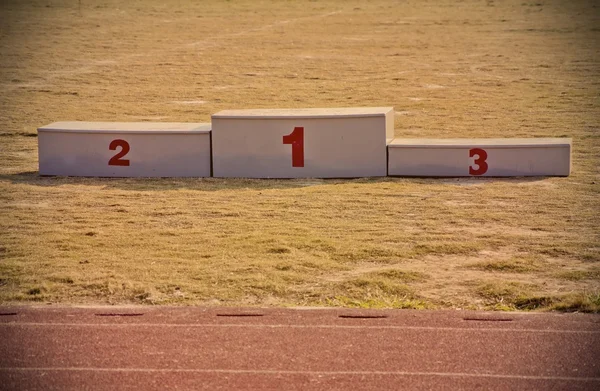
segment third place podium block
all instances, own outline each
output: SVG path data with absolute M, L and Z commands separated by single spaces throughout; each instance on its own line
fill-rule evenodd
M 393 108 L 389 107 L 369 108 L 301 109 L 274 109 L 228 110 L 222 111 L 212 116 L 213 173 L 215 177 L 281 178 L 328 178 L 386 176 L 387 172 L 386 149 L 387 143 L 393 138 L 394 116 Z
M 389 161 L 388 172 L 390 176 L 419 176 L 423 177 L 466 176 L 494 176 L 498 177 L 515 176 L 569 176 L 571 169 L 571 139 L 565 138 L 531 138 L 527 139 L 511 138 L 504 139 L 395 139 L 388 146 Z
M 74 122 L 56 122 L 38 129 L 39 171 L 41 175 L 120 177 L 209 177 L 211 173 L 211 157 L 210 124 L 202 123 L 100 122 Z

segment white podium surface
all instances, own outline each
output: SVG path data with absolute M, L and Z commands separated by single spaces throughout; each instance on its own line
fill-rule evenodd
M 106 122 L 57 122 L 38 128 L 39 174 L 45 175 L 108 177 L 211 177 L 211 142 L 210 137 L 211 125 L 206 123 Z
M 329 178 L 387 176 L 386 144 L 394 137 L 394 113 L 391 107 L 372 107 L 366 108 L 290 109 L 225 110 L 212 115 L 213 176 L 218 177 L 278 178 Z
M 508 138 L 504 139 L 394 139 L 388 146 L 388 176 L 418 176 L 422 177 L 467 176 L 569 176 L 571 169 L 571 150 L 572 140 L 568 138 Z

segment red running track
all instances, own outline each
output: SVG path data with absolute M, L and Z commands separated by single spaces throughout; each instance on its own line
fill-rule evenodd
M 317 309 L 253 309 L 174 307 L 95 307 L 91 308 L 23 307 L 0 307 L 0 390 L 127 390 L 203 389 L 212 390 L 380 390 L 384 389 L 489 390 L 600 390 L 600 316 L 580 314 L 542 314 L 445 311 Z

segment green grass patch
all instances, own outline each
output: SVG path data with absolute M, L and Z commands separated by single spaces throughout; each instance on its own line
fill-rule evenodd
M 480 297 L 484 299 L 488 307 L 499 310 L 504 310 L 527 309 L 529 301 L 535 301 L 537 296 L 532 293 L 538 287 L 532 284 L 525 284 L 516 282 L 492 281 L 479 284 L 475 289 L 475 293 Z
M 464 255 L 475 254 L 483 248 L 479 243 L 473 242 L 436 242 L 434 243 L 430 243 L 418 244 L 414 246 L 411 252 L 411 257 L 419 257 L 427 255 Z
M 433 308 L 434 305 L 418 296 L 413 288 L 406 283 L 425 281 L 428 277 L 425 273 L 392 269 L 378 271 L 369 272 L 360 276 L 337 282 L 323 288 L 327 296 L 322 302 L 330 307 L 334 305 L 361 308 Z M 333 296 L 329 292 L 334 292 Z
M 52 282 L 63 284 L 74 284 L 75 281 L 74 280 L 72 277 L 63 275 L 54 275 L 56 276 L 52 276 L 48 277 L 48 280 Z
M 362 308 L 369 309 L 387 309 L 391 308 L 396 309 L 436 309 L 435 305 L 425 300 L 417 299 L 400 299 L 390 298 L 386 299 L 382 298 L 370 298 L 362 300 L 351 297 L 343 296 L 336 296 L 336 297 L 326 300 L 325 304 L 328 306 L 337 307 Z
M 562 296 L 551 305 L 549 309 L 566 312 L 600 313 L 600 292 L 598 291 L 591 293 L 576 293 Z
M 278 247 L 273 247 L 268 249 L 267 252 L 273 254 L 286 254 L 291 252 L 291 249 L 281 246 L 276 246 Z
M 592 280 L 600 280 L 600 268 L 595 268 L 587 270 L 575 270 L 560 272 L 556 274 L 557 278 L 563 279 L 571 281 Z
M 413 271 L 406 271 L 395 269 L 389 269 L 381 271 L 367 273 L 366 276 L 371 279 L 376 279 L 387 280 L 391 282 L 421 282 L 427 280 L 429 276 L 425 273 Z
M 492 272 L 500 272 L 523 273 L 538 271 L 542 269 L 543 264 L 538 257 L 514 257 L 507 260 L 495 260 L 478 262 L 467 266 L 467 268 Z
M 567 294 L 538 294 L 539 287 L 534 284 L 527 284 L 516 282 L 509 282 L 495 281 L 481 284 L 476 287 L 476 292 L 480 297 L 484 298 L 489 309 L 500 310 L 521 310 L 525 311 L 534 310 L 549 310 L 569 312 L 589 312 L 596 313 L 600 312 L 600 292 L 584 293 L 579 292 Z
M 407 256 L 407 254 L 401 250 L 397 249 L 392 249 L 381 247 L 376 247 L 366 247 L 343 251 L 332 254 L 332 259 L 342 262 L 373 262 L 382 261 L 397 260 Z

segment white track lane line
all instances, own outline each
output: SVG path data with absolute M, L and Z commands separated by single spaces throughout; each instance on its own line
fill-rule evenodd
M 523 333 L 586 334 L 600 334 L 600 330 L 596 331 L 590 330 L 565 330 L 549 329 L 483 328 L 445 327 L 417 326 L 370 325 L 305 325 L 283 324 L 183 324 L 157 323 L 53 323 L 31 322 L 7 322 L 5 323 L 0 323 L 0 327 L 19 327 L 23 326 L 32 327 L 108 327 L 122 328 L 133 327 L 205 328 L 242 328 L 291 329 L 345 329 L 386 330 L 390 329 L 395 330 L 445 331 L 472 332 L 490 332 Z
M 461 377 L 503 379 L 540 380 L 571 381 L 588 382 L 600 382 L 600 377 L 579 377 L 557 376 L 514 375 L 502 374 L 492 374 L 449 372 L 420 372 L 398 371 L 316 371 L 272 370 L 256 370 L 218 369 L 176 369 L 154 368 L 109 368 L 93 367 L 89 368 L 79 367 L 33 367 L 29 368 L 13 367 L 0 367 L 0 372 L 16 371 L 23 372 L 40 372 L 44 371 L 53 372 L 84 372 L 88 371 L 92 372 L 153 373 L 200 373 L 207 374 L 211 373 L 220 374 L 240 374 L 263 375 L 298 375 L 321 376 L 359 375 L 362 376 L 402 376 L 445 377 Z

